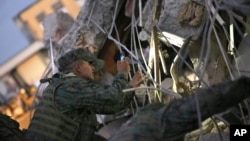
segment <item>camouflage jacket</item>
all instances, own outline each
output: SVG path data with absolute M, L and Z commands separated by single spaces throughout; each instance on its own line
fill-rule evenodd
M 3 141 L 25 141 L 24 139 L 23 132 L 24 131 L 20 130 L 19 123 L 15 120 L 8 116 L 4 114 L 0 113 L 0 140 Z
M 73 75 L 61 75 L 57 74 L 57 76 L 52 78 L 49 85 L 53 85 L 53 81 L 54 82 L 62 81 L 62 84 L 56 89 L 54 99 L 55 105 L 59 111 L 68 117 L 72 119 L 78 119 L 75 121 L 79 122 L 80 126 L 79 130 L 76 136 L 75 141 L 87 141 L 91 139 L 96 129 L 97 129 L 98 123 L 96 119 L 96 114 L 113 114 L 125 108 L 129 105 L 133 98 L 133 93 L 122 93 L 122 90 L 129 87 L 128 82 L 128 75 L 125 73 L 119 73 L 115 78 L 111 86 L 105 85 L 100 84 L 90 80 L 79 78 Z M 36 137 L 41 139 L 44 137 L 40 137 L 37 134 Z M 28 129 L 27 136 L 31 134 Z M 33 118 L 37 117 L 36 116 L 36 111 Z M 44 94 L 46 96 L 46 89 Z M 47 122 L 41 121 L 45 124 Z M 43 99 L 39 102 L 42 103 Z M 44 139 L 48 139 L 45 136 Z M 36 108 L 38 109 L 40 105 Z M 31 123 L 32 126 L 32 120 Z
M 167 105 L 159 103 L 152 104 L 148 105 L 143 108 L 132 118 L 119 129 L 108 141 L 183 141 L 185 134 L 194 130 L 198 128 L 198 117 L 199 117 L 197 109 L 199 109 L 200 115 L 201 120 L 204 120 L 213 115 L 222 112 L 228 108 L 236 105 L 243 100 L 248 97 L 250 97 L 250 78 L 242 77 L 242 78 L 229 82 L 212 86 L 211 87 L 198 90 L 193 95 L 179 99 L 173 101 Z

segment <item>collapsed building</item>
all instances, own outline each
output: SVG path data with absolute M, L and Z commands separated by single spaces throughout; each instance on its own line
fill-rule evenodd
M 117 72 L 115 62 L 125 56 L 130 57 L 130 63 L 133 69 L 132 73 L 138 70 L 147 75 L 145 80 L 138 89 L 133 89 L 136 94 L 135 104 L 131 108 L 111 117 L 107 116 L 99 115 L 100 122 L 105 126 L 99 130 L 99 134 L 107 138 L 112 134 L 114 130 L 127 120 L 126 114 L 133 115 L 139 107 L 143 107 L 149 103 L 159 102 L 166 103 L 171 100 L 184 97 L 191 94 L 198 88 L 205 87 L 229 80 L 233 80 L 243 75 L 248 75 L 249 69 L 247 65 L 248 55 L 248 36 L 249 28 L 248 17 L 250 16 L 248 11 L 250 7 L 249 2 L 242 0 L 238 1 L 194 0 L 149 0 L 145 1 L 139 0 L 100 0 L 98 1 L 86 0 L 77 18 L 66 32 L 62 32 L 58 40 L 55 40 L 54 34 L 45 34 L 44 41 L 51 59 L 51 63 L 45 73 L 44 78 L 49 77 L 57 71 L 54 61 L 62 54 L 66 52 L 71 48 L 84 48 L 90 45 L 93 47 L 95 55 L 106 61 L 104 68 L 105 74 L 102 79 L 103 82 L 109 83 Z M 208 140 L 228 139 L 228 127 L 232 124 L 248 124 L 248 99 L 246 102 L 229 110 L 208 119 L 202 123 L 201 130 L 194 131 L 186 135 L 186 140 L 199 140 L 202 135 L 204 141 L 208 135 Z M 38 97 L 42 96 L 42 92 L 47 84 L 41 84 L 37 93 Z M 50 32 L 56 32 L 59 30 L 47 30 Z

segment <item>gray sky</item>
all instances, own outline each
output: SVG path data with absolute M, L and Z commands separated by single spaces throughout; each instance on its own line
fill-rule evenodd
M 23 50 L 24 48 L 28 46 L 28 41 L 15 24 L 13 18 L 22 10 L 36 1 L 37 0 L 0 0 L 0 65 L 1 65 L 9 59 L 10 59 L 19 52 Z

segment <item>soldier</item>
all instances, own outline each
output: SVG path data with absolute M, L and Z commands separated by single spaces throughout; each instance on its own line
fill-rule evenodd
M 142 109 L 133 117 L 120 128 L 108 141 L 174 141 L 179 141 L 184 140 L 185 134 L 194 130 L 198 128 L 198 116 L 203 120 L 213 115 L 224 111 L 228 108 L 234 106 L 246 98 L 250 97 L 250 78 L 242 77 L 237 79 L 237 80 L 211 86 L 212 87 L 197 90 L 194 94 L 184 98 L 175 100 L 170 103 L 171 104 L 166 105 L 158 103 L 151 104 Z M 197 109 L 199 109 L 199 115 Z
M 105 140 L 94 133 L 98 127 L 96 116 L 96 114 L 113 114 L 127 107 L 133 99 L 134 93 L 123 93 L 122 90 L 126 88 L 135 87 L 138 85 L 137 81 L 141 81 L 141 75 L 136 73 L 129 83 L 128 80 L 128 73 L 130 70 L 127 57 L 124 61 L 117 61 L 117 68 L 118 72 L 111 86 L 100 84 L 94 80 L 94 70 L 103 67 L 104 63 L 103 61 L 98 59 L 91 53 L 87 50 L 80 48 L 74 49 L 65 54 L 58 59 L 59 73 L 55 74 L 52 78 L 46 79 L 49 83 L 48 87 L 44 91 L 43 97 L 37 107 L 26 134 L 27 141 L 71 141 L 78 141 Z

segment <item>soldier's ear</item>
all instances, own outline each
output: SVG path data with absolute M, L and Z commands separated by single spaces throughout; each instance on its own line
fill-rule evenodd
M 82 62 L 79 61 L 75 62 L 73 68 L 74 70 L 78 75 L 81 71 L 81 63 Z
M 77 72 L 81 73 L 79 72 L 81 72 L 82 62 L 80 61 L 78 61 L 76 65 L 77 69 Z

